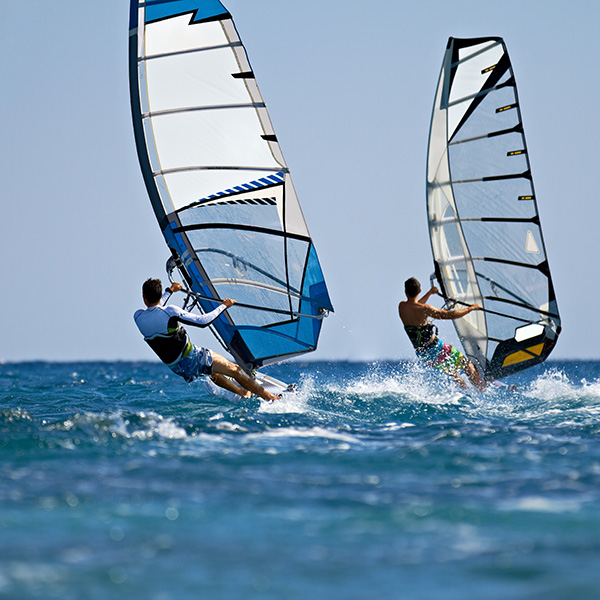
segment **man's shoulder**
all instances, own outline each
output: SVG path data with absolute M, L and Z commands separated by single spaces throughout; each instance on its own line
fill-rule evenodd
M 175 313 L 174 308 L 176 309 L 179 307 L 167 306 L 154 306 L 144 309 L 139 309 L 134 312 L 134 320 L 137 320 L 141 316 L 145 314 L 151 315 L 158 309 L 166 312 L 169 314 Z
M 168 305 L 159 307 L 163 310 L 168 314 L 172 316 L 176 315 L 177 316 L 185 312 L 183 309 L 176 305 L 170 305 L 172 304 Z

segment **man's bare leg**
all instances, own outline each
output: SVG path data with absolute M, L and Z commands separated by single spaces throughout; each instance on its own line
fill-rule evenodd
M 234 379 L 240 386 L 266 400 L 272 401 L 279 398 L 270 393 L 261 386 L 248 375 L 238 366 L 217 353 L 213 351 L 213 372 L 219 374 L 225 375 Z
M 225 376 L 221 374 L 217 373 L 213 373 L 210 377 L 213 382 L 220 387 L 226 390 L 234 393 L 244 398 L 248 398 L 252 395 L 251 392 L 235 384 L 232 380 Z
M 467 387 L 466 383 L 464 381 L 461 376 L 457 373 L 451 373 L 450 376 L 457 385 L 462 389 L 466 389 Z
M 486 387 L 479 373 L 472 363 L 468 361 L 468 363 L 464 370 L 467 376 L 471 382 L 475 387 L 481 391 L 484 391 Z

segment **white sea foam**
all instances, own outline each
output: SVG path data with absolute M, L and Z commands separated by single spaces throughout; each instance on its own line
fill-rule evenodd
M 424 369 L 417 363 L 409 363 L 403 368 L 395 370 L 391 373 L 388 369 L 381 371 L 375 364 L 369 373 L 361 377 L 352 379 L 346 383 L 332 383 L 324 385 L 327 391 L 357 398 L 370 399 L 389 397 L 395 398 L 399 402 L 411 402 L 416 401 L 429 404 L 458 404 L 465 400 L 465 392 L 453 384 L 444 376 L 432 371 Z
M 320 427 L 312 427 L 306 428 L 291 427 L 283 429 L 272 429 L 259 433 L 249 433 L 246 439 L 283 438 L 314 438 L 327 439 L 336 441 L 340 441 L 352 444 L 362 444 L 361 440 L 357 437 L 349 434 Z
M 306 413 L 308 409 L 307 401 L 311 394 L 311 390 L 302 386 L 295 392 L 287 392 L 283 393 L 282 397 L 274 401 L 270 401 L 262 400 L 260 405 L 259 412 L 274 414 L 297 413 Z
M 523 393 L 524 396 L 538 400 L 553 400 L 559 398 L 571 398 L 580 393 L 581 387 L 573 384 L 565 373 L 556 369 L 552 369 L 535 379 Z
M 80 413 L 64 421 L 50 425 L 48 429 L 60 430 L 72 432 L 81 431 L 89 431 L 97 440 L 105 436 L 128 439 L 146 440 L 155 438 L 166 439 L 181 439 L 187 437 L 187 432 L 171 418 L 166 418 L 154 411 L 126 414 L 121 410 L 106 412 L 99 412 Z
M 525 496 L 527 497 L 517 498 L 505 501 L 499 503 L 499 507 L 503 510 L 512 511 L 555 513 L 576 512 L 580 510 L 582 505 L 579 500 L 555 498 L 551 498 L 539 496 Z

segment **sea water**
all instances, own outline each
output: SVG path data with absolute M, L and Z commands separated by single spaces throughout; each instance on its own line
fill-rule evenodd
M 159 363 L 0 364 L 0 599 L 34 599 L 255 600 L 358 600 L 381 599 L 598 600 L 600 596 L 600 362 L 548 362 L 512 378 L 518 389 L 494 388 L 482 394 L 458 389 L 447 380 L 408 361 L 399 363 L 292 363 L 266 369 L 270 374 L 298 385 L 298 392 L 271 404 L 255 399 L 230 402 L 210 396 L 200 382 L 187 385 Z

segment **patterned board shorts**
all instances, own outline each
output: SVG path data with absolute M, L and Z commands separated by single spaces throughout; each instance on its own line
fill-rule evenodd
M 438 339 L 434 345 L 426 350 L 417 353 L 420 359 L 424 361 L 429 366 L 431 366 L 448 374 L 455 374 L 466 368 L 468 361 L 460 351 L 449 344 L 447 344 Z
M 205 375 L 210 375 L 212 371 L 213 358 L 212 353 L 209 349 L 193 346 L 191 350 L 187 356 L 176 363 L 168 365 L 173 372 L 182 377 L 189 383 L 198 377 Z

